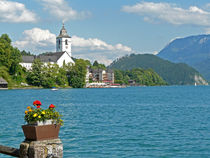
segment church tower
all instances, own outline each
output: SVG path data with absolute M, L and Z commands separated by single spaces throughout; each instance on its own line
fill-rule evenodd
M 63 23 L 62 30 L 61 28 L 60 33 L 58 37 L 56 37 L 56 52 L 62 52 L 66 51 L 69 55 L 70 57 L 72 56 L 71 53 L 71 38 L 67 33 L 66 29 L 65 28 Z

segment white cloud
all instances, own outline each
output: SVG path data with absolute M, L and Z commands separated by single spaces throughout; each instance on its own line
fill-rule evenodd
M 80 58 L 87 59 L 93 62 L 95 60 L 99 61 L 100 63 L 104 63 L 105 65 L 109 65 L 112 61 L 127 54 L 129 54 L 133 52 L 131 48 L 127 46 L 125 46 L 119 43 L 119 44 L 114 45 L 108 44 L 105 42 L 99 39 L 95 38 L 89 38 L 87 39 L 76 36 L 73 36 L 72 39 L 72 46 L 73 56 L 77 57 L 75 58 Z
M 85 11 L 79 12 L 77 11 L 72 9 L 65 0 L 40 0 L 42 3 L 45 9 L 45 10 L 49 11 L 49 13 L 58 18 L 64 21 L 67 21 L 71 19 L 82 19 L 87 17 L 90 16 L 90 12 L 83 12 Z
M 99 39 L 95 38 L 90 38 L 86 39 L 81 37 L 75 36 L 73 36 L 71 40 L 72 40 L 72 51 L 73 57 L 79 58 L 88 59 L 92 61 L 97 60 L 102 63 L 106 64 L 110 64 L 115 59 L 125 55 L 133 52 L 133 50 L 129 47 L 119 43 L 115 45 L 108 44 L 105 42 Z M 31 52 L 37 54 L 45 52 L 55 51 L 56 39 L 56 35 L 52 33 L 48 30 L 43 30 L 39 28 L 34 28 L 30 30 L 25 30 L 23 33 L 23 38 L 20 40 L 14 42 L 13 45 L 22 50 L 30 51 Z
M 35 13 L 32 12 L 27 9 L 26 9 L 25 5 L 21 3 L 15 2 L 4 0 L 0 0 L 0 21 L 3 22 L 12 22 L 16 23 L 23 22 L 36 22 L 37 20 Z
M 72 45 L 73 49 L 75 52 L 82 51 L 87 51 L 85 50 L 94 51 L 124 51 L 128 52 L 132 51 L 132 49 L 128 47 L 121 44 L 112 45 L 108 44 L 105 42 L 99 39 L 95 38 L 91 38 L 87 39 L 75 36 L 73 36 L 72 39 Z
M 52 34 L 49 30 L 43 30 L 39 28 L 34 28 L 30 30 L 25 30 L 23 33 L 23 38 L 21 40 L 17 41 L 16 41 L 12 44 L 22 50 L 25 50 L 33 52 L 37 54 L 41 52 L 50 51 L 51 51 L 55 50 L 51 48 L 55 47 L 56 41 L 56 35 Z
M 122 11 L 129 13 L 135 13 L 141 15 L 139 16 L 143 16 L 145 21 L 155 21 L 159 20 L 167 22 L 176 25 L 182 25 L 186 24 L 202 26 L 210 26 L 210 12 L 204 10 L 199 8 L 196 6 L 191 6 L 187 9 L 185 9 L 178 7 L 174 4 L 166 3 L 143 2 L 139 3 L 135 4 L 137 5 L 129 6 L 124 6 L 122 7 Z

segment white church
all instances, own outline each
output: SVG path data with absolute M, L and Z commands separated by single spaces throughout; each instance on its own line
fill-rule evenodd
M 21 66 L 26 68 L 28 70 L 32 69 L 32 64 L 35 59 L 40 59 L 40 61 L 44 63 L 46 65 L 49 63 L 54 64 L 58 64 L 60 68 L 61 67 L 63 66 L 63 63 L 68 64 L 68 63 L 73 64 L 74 64 L 74 62 L 72 58 L 71 49 L 71 38 L 67 33 L 66 28 L 65 30 L 64 23 L 62 27 L 62 28 L 58 37 L 56 37 L 56 51 L 55 53 L 41 54 L 43 55 L 33 56 L 22 56 L 22 61 L 20 64 Z

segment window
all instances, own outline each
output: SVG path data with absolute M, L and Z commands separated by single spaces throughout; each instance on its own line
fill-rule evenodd
M 61 43 L 59 38 L 58 43 L 58 48 L 60 48 L 60 43 Z
M 65 43 L 65 45 L 68 45 L 68 40 L 66 38 Z

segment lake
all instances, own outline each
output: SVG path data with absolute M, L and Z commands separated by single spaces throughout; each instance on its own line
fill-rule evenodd
M 64 158 L 123 158 L 156 157 L 188 157 L 192 158 L 205 157 L 210 157 L 210 86 L 165 86 L 161 87 L 139 87 L 96 89 L 61 89 L 57 91 L 52 91 L 48 89 L 28 90 L 0 90 L 0 144 L 18 148 L 20 143 L 24 140 L 24 136 L 21 127 L 24 123 L 24 112 L 27 106 L 32 105 L 34 100 L 40 100 L 46 109 L 51 103 L 57 106 L 57 110 L 63 114 L 64 124 L 60 131 L 60 137 L 64 145 Z M 0 154 L 0 157 L 7 157 L 7 156 Z

